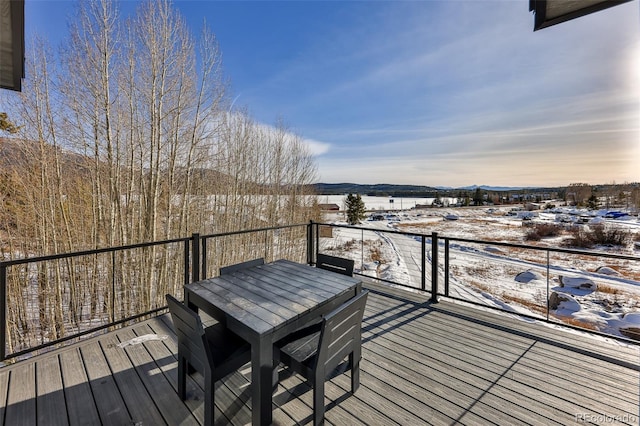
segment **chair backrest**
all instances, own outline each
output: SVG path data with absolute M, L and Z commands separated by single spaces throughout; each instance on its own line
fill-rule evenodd
M 196 312 L 190 309 L 181 302 L 169 294 L 167 294 L 166 299 L 177 336 L 179 353 L 185 357 L 193 368 L 204 374 L 207 368 L 213 368 L 212 360 L 209 357 L 204 342 L 204 329 L 200 318 Z
M 334 310 L 323 318 L 318 351 L 316 368 L 323 366 L 326 372 L 330 371 L 337 367 L 348 354 L 353 352 L 356 358 L 356 362 L 359 361 L 361 348 L 361 330 L 364 311 L 369 291 L 365 290 L 357 295 Z
M 247 268 L 257 266 L 264 265 L 264 258 L 259 258 L 240 263 L 231 265 L 225 267 L 221 267 L 219 271 L 219 275 L 229 274 L 236 271 Z
M 351 276 L 353 275 L 354 265 L 354 260 L 318 253 L 317 258 L 316 267 L 323 269 L 328 270 L 346 275 Z

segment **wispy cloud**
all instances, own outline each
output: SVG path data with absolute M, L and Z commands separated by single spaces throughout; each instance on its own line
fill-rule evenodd
M 365 120 L 335 136 L 338 142 L 350 146 L 355 165 L 348 167 L 346 161 L 332 159 L 355 176 L 367 176 L 376 181 L 386 175 L 405 179 L 407 183 L 470 184 L 490 181 L 502 184 L 568 183 L 579 177 L 583 181 L 640 180 L 638 148 L 640 141 L 640 84 L 627 63 L 639 54 L 637 24 L 624 19 L 624 10 L 607 20 L 607 31 L 601 33 L 602 20 L 592 20 L 593 25 L 567 24 L 575 27 L 562 30 L 532 33 L 528 19 L 526 31 L 516 25 L 522 25 L 521 16 L 511 20 L 472 25 L 465 38 L 452 33 L 450 41 L 425 52 L 373 69 L 360 80 L 340 86 L 337 92 L 356 92 L 372 85 L 393 82 L 393 78 L 411 79 L 416 69 L 424 69 L 426 84 L 413 86 L 416 90 L 406 102 L 414 105 L 414 113 L 398 118 L 394 113 L 367 128 Z M 610 22 L 622 22 L 613 29 Z M 334 175 L 334 169 L 322 176 Z
M 308 147 L 312 155 L 318 156 L 322 155 L 326 153 L 330 150 L 331 146 L 327 143 L 314 140 L 305 138 L 303 141 Z
M 640 163 L 640 41 L 637 24 L 637 3 L 632 3 L 533 33 L 533 17 L 521 1 L 332 2 L 313 11 L 318 14 L 313 31 L 294 38 L 304 39 L 267 79 L 255 85 L 251 102 L 263 103 L 262 109 L 285 115 L 308 140 L 318 158 L 321 180 L 462 185 L 478 183 L 531 185 L 567 184 L 578 179 L 589 182 L 640 180 L 640 174 L 632 165 Z

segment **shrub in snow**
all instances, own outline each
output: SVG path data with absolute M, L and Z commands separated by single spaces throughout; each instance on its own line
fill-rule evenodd
M 571 231 L 571 236 L 568 240 L 564 242 L 565 246 L 585 248 L 591 248 L 596 245 L 617 246 L 625 246 L 631 238 L 630 231 L 601 224 L 590 224 L 588 228 L 582 227 L 573 228 Z
M 618 228 L 601 225 L 594 225 L 590 226 L 591 232 L 591 237 L 595 244 L 600 245 L 604 245 L 625 246 L 631 237 L 630 231 Z
M 594 291 L 597 289 L 597 285 L 589 278 L 585 277 L 572 277 L 560 276 L 559 280 L 561 287 L 567 287 L 579 289 L 590 290 Z
M 545 279 L 543 275 L 539 273 L 534 271 L 528 270 L 529 271 L 522 272 L 516 275 L 515 280 L 515 281 L 523 283 L 528 283 L 533 280 L 537 280 L 544 281 L 544 278 Z
M 564 229 L 556 224 L 543 223 L 535 224 L 533 228 L 528 229 L 525 235 L 525 240 L 530 241 L 538 241 L 542 238 L 547 237 L 554 237 L 558 236 L 562 231 Z
M 571 236 L 562 242 L 562 245 L 569 247 L 590 248 L 594 247 L 594 243 L 591 238 L 589 233 L 582 227 L 575 227 L 570 229 Z

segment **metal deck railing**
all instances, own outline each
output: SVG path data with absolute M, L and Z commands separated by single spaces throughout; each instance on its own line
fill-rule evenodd
M 566 285 L 569 276 L 583 276 L 585 285 L 597 281 L 599 288 L 582 290 L 600 294 L 597 302 L 603 309 L 640 310 L 640 302 L 629 289 L 640 284 L 640 258 L 635 256 L 449 237 L 434 232 L 429 234 L 365 227 L 312 222 L 308 223 L 205 235 L 195 234 L 184 238 L 44 256 L 19 258 L 0 262 L 0 360 L 10 359 L 53 347 L 160 312 L 165 309 L 164 294 L 170 293 L 181 297 L 183 284 L 217 275 L 219 268 L 262 256 L 267 262 L 282 258 L 314 265 L 317 252 L 325 252 L 355 259 L 355 272 L 385 284 L 429 293 L 432 302 L 445 297 L 602 334 L 585 323 L 572 322 L 555 314 L 550 303 L 555 287 Z M 593 271 L 594 259 L 615 269 L 625 270 L 632 278 L 617 277 Z M 515 273 L 530 271 L 537 279 L 516 288 L 513 284 Z M 612 334 L 613 338 L 625 340 L 629 337 Z M 398 266 L 389 264 L 391 257 Z

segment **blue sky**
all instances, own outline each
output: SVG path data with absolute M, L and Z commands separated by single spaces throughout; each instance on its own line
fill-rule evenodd
M 390 183 L 441 186 L 489 185 L 512 186 L 561 186 L 576 182 L 601 183 L 640 181 L 640 10 L 636 1 L 535 32 L 528 0 L 322 1 L 177 1 L 173 4 L 185 16 L 194 34 L 198 34 L 204 18 L 218 38 L 236 106 L 245 106 L 257 121 L 269 124 L 280 118 L 310 143 L 317 156 L 320 182 Z M 74 2 L 26 0 L 27 38 L 36 32 L 47 36 L 55 46 L 66 34 L 66 16 L 72 13 Z M 133 12 L 136 2 L 127 0 L 122 7 L 124 14 Z

